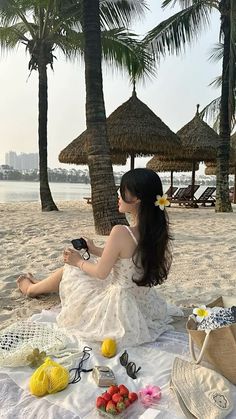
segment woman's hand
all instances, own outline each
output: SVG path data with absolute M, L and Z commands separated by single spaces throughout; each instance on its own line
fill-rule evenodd
M 94 254 L 94 252 L 96 248 L 95 244 L 94 244 L 93 240 L 86 237 L 85 238 L 88 248 L 89 252 L 92 254 Z
M 70 248 L 66 248 L 63 253 L 64 264 L 65 263 L 66 263 L 70 265 L 78 267 L 79 266 L 79 262 L 83 259 L 82 258 L 80 254 L 77 250 Z
M 85 238 L 88 248 L 89 252 L 93 255 L 100 257 L 101 257 L 102 254 L 104 249 L 95 245 L 92 239 L 90 239 L 86 237 Z

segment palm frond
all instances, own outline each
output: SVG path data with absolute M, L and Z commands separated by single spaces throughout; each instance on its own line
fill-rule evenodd
M 222 42 L 218 42 L 220 43 L 216 43 L 214 47 L 211 50 L 211 54 L 208 59 L 211 62 L 217 62 L 223 59 L 223 50 L 224 46 Z
M 201 30 L 209 26 L 210 22 L 210 14 L 212 11 L 212 7 L 204 0 L 194 0 L 194 4 L 170 17 L 162 22 L 150 31 L 149 31 L 144 40 L 144 42 L 152 46 L 153 50 L 157 56 L 162 55 L 166 55 L 167 52 L 171 54 L 178 54 L 184 50 L 187 43 L 191 43 L 193 40 L 197 39 L 200 34 Z
M 32 3 L 34 4 L 34 0 L 31 1 L 27 0 L 13 0 L 6 1 L 0 2 L 0 25 L 4 27 L 11 26 L 19 22 L 23 22 L 33 37 L 34 33 L 32 29 L 32 26 L 28 18 L 28 17 L 33 9 Z
M 25 27 L 24 23 L 21 22 L 16 24 L 9 27 L 0 27 L 0 45 L 3 51 L 5 50 L 5 51 L 16 47 L 20 42 L 27 43 L 28 39 L 25 35 L 28 31 L 29 30 Z
M 219 133 L 220 119 L 220 115 L 221 97 L 217 97 L 217 98 L 213 100 L 201 111 L 199 115 L 203 119 L 211 125 L 215 131 Z M 231 119 L 231 130 L 232 132 L 236 125 L 235 119 Z M 234 102 L 236 102 L 236 98 L 234 98 Z
M 177 5 L 182 9 L 185 9 L 192 6 L 193 5 L 200 0 L 164 0 L 162 4 L 162 7 L 163 9 L 169 6 L 174 7 Z M 208 3 L 209 6 L 219 9 L 219 0 L 206 0 L 205 3 Z
M 216 88 L 220 88 L 222 85 L 222 76 L 219 76 L 215 77 L 211 83 L 208 85 L 213 87 Z
M 67 31 L 63 34 L 55 34 L 53 37 L 53 41 L 55 48 L 61 50 L 67 59 L 73 60 L 80 56 L 83 56 L 84 52 L 84 38 L 83 33 L 80 33 L 75 31 L 71 29 L 67 29 Z
M 213 100 L 207 105 L 206 105 L 204 109 L 199 113 L 200 117 L 211 124 L 212 124 L 213 121 L 213 125 L 217 125 L 219 121 L 221 97 L 217 97 L 217 98 Z M 218 132 L 219 132 L 219 130 L 215 130 Z
M 127 27 L 130 25 L 131 21 L 144 15 L 144 13 L 148 8 L 145 0 L 100 0 L 100 13 L 101 27 L 104 29 L 113 29 L 119 27 Z
M 136 40 L 134 34 L 130 33 L 123 29 L 115 29 L 108 31 L 102 31 L 102 54 L 104 59 L 114 67 L 127 71 L 132 81 L 145 77 L 151 77 L 155 75 L 155 65 L 153 57 L 146 50 L 142 42 Z

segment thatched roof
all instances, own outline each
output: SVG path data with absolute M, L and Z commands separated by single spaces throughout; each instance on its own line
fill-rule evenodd
M 192 171 L 192 163 L 190 162 L 185 161 L 181 160 L 176 160 L 166 159 L 162 157 L 161 158 L 157 155 L 155 155 L 152 159 L 148 161 L 146 167 L 153 170 L 157 172 L 167 172 L 165 171 L 183 172 Z M 195 169 L 196 170 L 200 169 L 199 168 L 199 164 L 196 164 Z
M 137 156 L 148 155 L 161 152 L 167 154 L 175 149 L 180 147 L 180 141 L 176 135 L 148 106 L 138 99 L 135 90 L 129 100 L 125 102 L 120 106 L 108 117 L 107 122 L 108 136 L 112 150 L 120 150 Z
M 206 159 L 211 160 L 216 158 L 216 151 L 219 138 L 218 134 L 206 123 L 200 118 L 199 113 L 199 105 L 197 105 L 197 111 L 193 119 L 178 131 L 177 134 L 180 137 L 182 145 L 182 153 L 181 157 L 189 159 L 189 160 L 202 161 Z
M 88 156 L 87 147 L 87 141 L 86 143 L 87 135 L 87 131 L 84 131 L 80 136 L 75 139 L 65 148 L 61 151 L 58 158 L 61 163 L 66 163 L 82 165 L 86 165 L 87 163 L 87 154 Z M 112 163 L 114 164 L 125 165 L 126 163 L 127 158 L 126 153 L 116 153 L 111 155 Z
M 180 141 L 176 134 L 170 130 L 170 129 L 150 108 L 137 98 L 136 92 L 133 93 L 129 100 L 125 102 L 114 111 L 107 119 L 107 129 L 111 152 L 114 156 L 113 163 L 117 153 L 126 155 L 127 153 L 134 156 L 150 155 L 161 152 L 166 154 L 171 153 L 175 150 L 179 149 L 181 145 Z M 59 162 L 83 164 L 80 162 L 83 161 L 85 165 L 87 152 L 86 141 L 87 131 L 85 131 L 74 140 L 59 154 Z
M 205 175 L 216 175 L 216 164 L 211 162 L 205 162 L 206 166 L 205 171 Z M 229 169 L 229 174 L 235 174 L 235 166 L 231 166 L 230 164 Z

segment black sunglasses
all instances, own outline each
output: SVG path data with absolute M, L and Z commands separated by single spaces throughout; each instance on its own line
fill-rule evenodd
M 125 350 L 123 354 L 121 355 L 119 359 L 120 359 L 120 364 L 126 368 L 127 375 L 133 379 L 135 379 L 137 378 L 137 374 L 141 369 L 141 367 L 140 366 L 137 370 L 136 364 L 133 362 L 128 362 L 128 354 L 126 350 Z

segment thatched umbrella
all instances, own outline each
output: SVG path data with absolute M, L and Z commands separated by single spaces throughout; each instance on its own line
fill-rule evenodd
M 61 163 L 65 163 L 82 165 L 86 165 L 87 163 L 88 150 L 87 149 L 87 131 L 84 131 L 80 136 L 75 139 L 65 148 L 61 151 L 58 158 Z M 126 164 L 127 157 L 127 153 L 112 153 L 111 158 L 113 164 L 122 165 Z
M 122 153 L 131 155 L 131 168 L 134 168 L 134 160 L 135 156 L 151 155 L 157 153 L 163 153 L 168 154 L 178 150 L 181 146 L 180 140 L 175 133 L 171 131 L 168 127 L 150 108 L 137 98 L 135 90 L 129 100 L 125 102 L 114 111 L 107 119 L 107 126 L 108 138 L 112 154 Z M 67 162 L 68 156 L 72 154 L 79 160 L 81 153 L 81 138 L 86 138 L 87 133 L 85 131 L 64 149 L 59 156 L 59 161 L 63 162 Z
M 112 150 L 127 152 L 131 157 L 131 167 L 134 168 L 134 158 L 137 156 L 151 155 L 157 153 L 163 153 L 166 155 L 170 154 L 175 150 L 177 151 L 181 145 L 179 138 L 170 129 L 147 105 L 137 98 L 136 91 L 133 90 L 132 96 L 120 106 L 108 117 L 107 122 L 108 136 Z
M 176 172 L 187 172 L 192 170 L 192 163 L 187 161 L 180 160 L 168 159 L 166 157 L 162 156 L 154 155 L 152 159 L 148 161 L 146 167 L 153 170 L 157 172 L 170 172 L 171 174 L 171 189 L 170 196 L 172 196 L 173 186 L 173 173 Z M 195 167 L 195 171 L 199 169 L 199 164 L 197 163 Z
M 206 166 L 205 171 L 205 175 L 212 175 L 212 176 L 216 175 L 216 164 L 212 162 L 205 162 Z M 230 164 L 229 169 L 229 174 L 235 174 L 235 166 L 231 166 Z
M 182 151 L 175 157 L 182 159 L 192 162 L 192 200 L 194 195 L 195 173 L 195 169 L 196 163 L 205 160 L 211 161 L 216 159 L 217 148 L 219 137 L 217 133 L 207 124 L 200 118 L 199 111 L 199 105 L 197 105 L 197 111 L 193 119 L 178 131 L 177 134 L 180 137 L 182 145 Z

